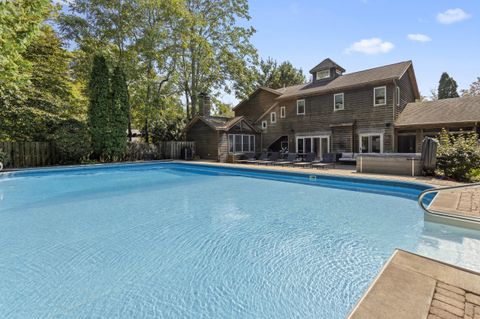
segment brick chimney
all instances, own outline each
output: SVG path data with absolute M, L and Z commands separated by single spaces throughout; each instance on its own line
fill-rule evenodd
M 211 109 L 211 99 L 208 93 L 200 93 L 199 96 L 199 107 L 198 114 L 201 116 L 209 117 L 211 114 L 210 115 Z

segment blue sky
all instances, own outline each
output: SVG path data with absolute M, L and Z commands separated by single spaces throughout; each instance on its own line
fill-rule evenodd
M 413 61 L 420 90 L 423 95 L 430 96 L 430 89 L 436 87 L 442 72 L 447 71 L 458 83 L 460 88 L 465 88 L 480 75 L 480 1 L 476 0 L 453 1 L 433 0 L 354 0 L 338 1 L 316 0 L 250 0 L 250 13 L 252 18 L 249 22 L 257 31 L 252 40 L 262 58 L 271 57 L 279 61 L 288 60 L 296 67 L 301 67 L 305 73 L 323 59 L 329 57 L 351 72 L 406 60 Z M 237 102 L 231 97 L 224 97 L 231 102 Z

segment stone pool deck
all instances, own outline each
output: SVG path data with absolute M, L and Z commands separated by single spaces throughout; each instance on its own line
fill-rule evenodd
M 382 318 L 399 319 L 480 319 L 480 274 L 469 270 L 453 266 L 401 250 L 397 250 L 374 281 L 364 296 L 356 305 L 348 318 L 353 319 L 378 319 Z
M 480 186 L 467 189 L 463 189 L 439 192 L 435 199 L 430 206 L 430 209 L 436 211 L 441 212 L 452 213 L 464 216 L 480 218 Z

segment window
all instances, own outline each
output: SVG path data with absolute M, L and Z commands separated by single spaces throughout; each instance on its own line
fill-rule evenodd
M 297 100 L 297 115 L 304 115 L 305 113 L 305 100 L 301 99 L 303 100 Z
M 400 87 L 397 86 L 396 89 L 396 105 L 399 106 L 400 106 Z
M 360 145 L 360 153 L 383 153 L 383 134 L 373 133 L 375 134 L 361 134 L 359 139 Z
M 330 77 L 330 70 L 328 69 L 329 70 L 325 70 L 317 71 L 316 74 L 316 79 L 318 80 L 325 79 Z
M 343 110 L 344 108 L 344 93 L 340 93 L 338 94 L 334 94 L 334 109 L 335 111 L 339 110 Z
M 237 134 L 229 134 L 228 136 L 228 140 L 229 146 L 228 144 L 229 153 L 255 152 L 255 136 L 253 135 Z
M 271 123 L 276 123 L 276 112 L 271 112 L 270 115 L 270 119 Z
M 261 129 L 266 129 L 267 127 L 267 121 L 262 121 L 261 127 L 263 128 Z
M 231 153 L 233 153 L 235 148 L 234 145 L 234 135 L 228 135 L 228 139 L 229 151 Z
M 382 87 L 378 87 L 374 88 L 374 106 L 386 105 L 386 87 L 384 86 Z
M 280 107 L 280 116 L 281 118 L 285 118 L 286 116 L 286 108 L 287 107 L 284 106 Z

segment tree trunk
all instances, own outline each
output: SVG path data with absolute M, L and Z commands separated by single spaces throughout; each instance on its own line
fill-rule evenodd
M 148 127 L 149 123 L 148 121 L 148 117 L 146 118 L 145 119 L 145 141 L 148 145 L 149 141 L 149 131 Z

